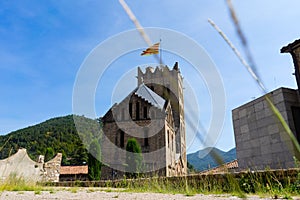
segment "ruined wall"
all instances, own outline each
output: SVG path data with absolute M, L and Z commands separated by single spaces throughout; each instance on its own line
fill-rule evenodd
M 40 163 L 32 161 L 27 154 L 27 153 L 26 149 L 19 149 L 17 153 L 5 159 L 1 160 L 0 161 L 0 180 L 3 181 L 11 175 L 15 175 L 18 177 L 22 177 L 27 180 L 37 182 L 35 181 L 40 181 L 42 180 L 43 170 L 43 163 Z
M 60 153 L 58 153 L 54 158 L 49 161 L 45 163 L 44 162 L 43 169 L 44 170 L 43 177 L 43 181 L 50 182 L 58 182 L 59 180 L 60 170 L 62 158 L 62 154 Z
M 262 170 L 267 168 L 276 169 L 294 167 L 294 162 L 293 155 L 298 157 L 290 139 L 279 121 L 275 116 L 264 97 L 261 97 L 237 108 L 232 111 L 237 157 L 240 170 L 249 169 L 260 169 Z M 296 134 L 295 125 L 296 120 L 300 120 L 293 117 L 293 112 L 294 108 L 299 108 L 300 104 L 299 103 L 298 95 L 296 90 L 284 88 L 280 88 L 268 94 L 272 100 L 272 101 L 280 112 L 292 131 Z
M 59 177 L 59 171 L 61 163 L 62 156 L 60 153 L 53 159 L 46 163 L 44 163 L 43 158 L 39 159 L 39 162 L 34 162 L 36 161 L 31 160 L 27 153 L 26 149 L 19 149 L 17 153 L 7 158 L 0 161 L 0 181 L 3 181 L 10 176 L 14 175 L 18 177 L 21 177 L 30 182 L 44 181 L 57 182 Z

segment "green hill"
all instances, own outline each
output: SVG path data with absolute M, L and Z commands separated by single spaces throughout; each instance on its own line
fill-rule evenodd
M 234 148 L 227 152 L 222 151 L 217 148 L 205 148 L 205 149 L 197 151 L 198 152 L 192 153 L 187 155 L 187 159 L 189 163 L 193 166 L 195 170 L 200 171 L 202 171 L 219 166 L 219 165 L 215 160 L 213 154 L 216 154 L 220 156 L 221 159 L 222 157 L 223 162 L 226 163 L 232 161 L 236 159 L 236 149 Z
M 19 148 L 26 148 L 29 155 L 33 160 L 37 160 L 39 155 L 45 155 L 45 161 L 49 160 L 57 153 L 62 153 L 63 155 L 62 165 L 81 165 L 88 162 L 88 153 L 79 136 L 80 134 L 85 141 L 90 141 L 93 139 L 100 139 L 100 130 L 98 121 L 79 116 L 68 115 L 68 116 L 53 118 L 39 124 L 15 131 L 8 134 L 0 136 L 0 159 L 6 158 L 10 155 L 16 153 Z M 74 119 L 76 119 L 76 124 L 80 124 L 80 127 L 75 127 Z

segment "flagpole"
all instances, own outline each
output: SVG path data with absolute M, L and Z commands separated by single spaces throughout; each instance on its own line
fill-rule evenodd
M 159 47 L 160 55 L 160 65 L 162 65 L 162 55 L 161 42 L 162 41 L 160 37 L 160 43 Z

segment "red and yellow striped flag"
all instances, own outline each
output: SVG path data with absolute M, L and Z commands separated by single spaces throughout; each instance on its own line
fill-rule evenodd
M 147 56 L 148 55 L 159 54 L 159 47 L 160 43 L 155 43 L 155 44 L 145 50 L 141 53 L 141 56 L 145 56 L 143 55 Z

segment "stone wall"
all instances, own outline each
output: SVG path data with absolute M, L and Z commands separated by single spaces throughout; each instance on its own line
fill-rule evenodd
M 279 121 L 270 108 L 264 96 L 263 96 L 237 108 L 232 111 L 237 157 L 240 170 L 250 169 L 253 170 L 262 170 L 267 168 L 276 169 L 294 167 L 294 161 L 293 157 L 295 156 L 299 158 L 290 139 Z M 293 132 L 296 133 L 295 124 L 299 122 L 299 118 L 293 117 L 293 112 L 300 107 L 298 95 L 296 90 L 285 88 L 280 88 L 268 94 L 272 100 L 272 101 L 280 112 L 287 123 Z
M 165 119 L 152 119 L 142 118 L 138 120 L 135 119 L 135 104 L 139 99 L 142 106 L 143 107 L 147 105 L 149 107 L 148 103 L 134 96 L 132 99 L 133 105 L 132 111 L 133 115 L 134 122 L 130 120 L 126 119 L 122 120 L 117 123 L 114 121 L 104 121 L 103 126 L 103 133 L 107 136 L 101 140 L 107 145 L 101 145 L 102 152 L 104 163 L 110 163 L 110 167 L 106 166 L 102 167 L 101 179 L 108 179 L 123 178 L 125 169 L 126 152 L 125 150 L 127 142 L 129 138 L 135 138 L 141 147 L 143 155 L 156 151 L 160 149 L 165 149 L 162 154 L 156 155 L 158 157 L 153 157 L 151 161 L 144 162 L 144 166 L 150 171 L 154 167 L 158 165 L 166 167 L 167 163 L 167 159 L 172 159 L 166 157 L 166 144 L 167 138 L 166 134 L 168 129 L 170 134 L 174 135 L 174 130 L 165 125 L 168 124 Z M 151 123 L 156 124 L 160 129 L 155 135 L 145 138 L 144 133 L 148 128 L 147 126 Z M 160 111 L 158 109 L 152 108 L 152 111 L 156 111 L 155 117 L 156 115 L 157 117 Z M 148 134 L 151 135 L 151 130 L 147 130 Z M 137 129 L 135 127 L 135 126 L 142 127 L 145 127 Z M 122 110 L 122 104 L 120 104 L 120 110 Z M 132 122 L 136 125 L 132 126 Z M 135 133 L 138 136 L 134 137 Z M 174 137 L 173 137 L 175 142 L 175 135 Z M 142 132 L 137 132 L 139 130 Z M 125 151 L 120 151 L 122 149 Z M 175 156 L 175 151 L 173 153 Z M 114 161 L 112 164 L 112 160 Z
M 103 118 L 103 133 L 107 136 L 102 139 L 105 145 L 101 145 L 104 164 L 110 164 L 102 169 L 102 179 L 115 179 L 116 177 L 123 176 L 125 169 L 126 152 L 125 150 L 127 142 L 129 138 L 135 138 L 141 147 L 143 155 L 143 162 L 144 171 L 151 172 L 150 174 L 159 174 L 165 176 L 175 175 L 176 140 L 173 113 L 169 102 L 165 103 L 164 108 L 161 109 L 151 105 L 149 102 L 134 94 L 131 94 L 120 103 L 113 106 L 111 110 Z M 130 104 L 131 106 L 131 117 L 128 113 L 126 114 L 123 112 L 130 110 L 126 107 Z M 181 174 L 183 170 L 178 170 Z M 140 109 L 136 109 L 138 105 Z M 160 150 L 160 153 L 155 152 Z
M 62 158 L 62 154 L 60 153 L 58 153 L 54 158 L 47 162 L 43 165 L 44 170 L 43 177 L 43 181 L 50 182 L 58 182 L 59 180 L 60 170 Z
M 151 185 L 152 182 L 159 187 L 160 186 L 164 187 L 166 184 L 171 185 L 185 187 L 188 183 L 188 188 L 197 190 L 201 191 L 204 187 L 208 189 L 216 186 L 219 188 L 223 188 L 223 192 L 228 192 L 228 186 L 237 186 L 234 184 L 242 183 L 246 183 L 246 186 L 249 186 L 249 180 L 262 180 L 262 183 L 253 183 L 264 187 L 269 187 L 271 181 L 271 185 L 279 184 L 284 188 L 289 188 L 293 185 L 296 185 L 299 179 L 297 178 L 299 173 L 299 169 L 291 169 L 289 170 L 274 170 L 251 172 L 247 171 L 247 172 L 234 173 L 200 174 L 191 175 L 179 177 L 155 177 L 149 178 L 131 179 L 127 179 L 125 182 L 124 179 L 113 180 L 103 181 L 105 180 L 97 181 L 69 182 L 47 183 L 48 186 L 71 187 L 77 186 L 86 187 L 103 187 L 124 188 L 133 186 L 144 186 Z M 251 187 L 253 186 L 250 181 Z

